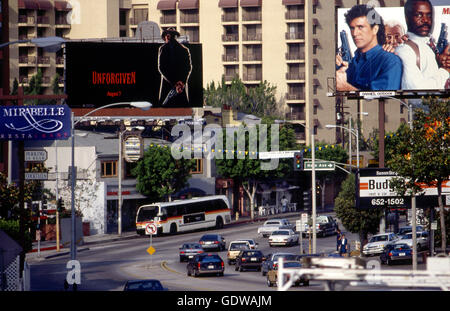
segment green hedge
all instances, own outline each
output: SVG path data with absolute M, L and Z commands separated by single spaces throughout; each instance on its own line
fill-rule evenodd
M 20 244 L 20 242 L 19 221 L 17 220 L 8 220 L 0 219 L 0 229 L 4 231 L 5 233 L 19 244 Z M 32 250 L 32 244 L 33 240 L 31 234 L 26 229 L 25 236 L 25 245 L 21 245 L 25 251 L 26 252 L 28 252 Z

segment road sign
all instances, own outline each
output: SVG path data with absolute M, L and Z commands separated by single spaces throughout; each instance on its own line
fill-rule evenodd
M 145 231 L 147 235 L 152 235 L 156 234 L 157 230 L 157 228 L 155 224 L 151 223 L 146 225 Z
M 154 247 L 152 246 L 150 246 L 147 250 L 147 252 L 151 255 L 153 255 L 155 252 L 156 251 Z
M 320 171 L 328 171 L 335 170 L 335 164 L 334 162 L 326 161 L 316 161 L 315 164 L 315 170 Z M 304 170 L 307 171 L 311 171 L 312 169 L 312 161 L 305 161 L 304 164 Z
M 24 150 L 25 161 L 30 162 L 43 162 L 47 160 L 47 151 L 45 150 L 26 150 L 25 152 Z
M 139 160 L 141 158 L 142 154 L 142 144 L 140 136 L 136 136 L 132 135 L 134 136 L 129 136 L 125 139 L 123 144 L 124 148 L 124 157 L 127 162 L 135 162 Z
M 29 172 L 25 173 L 25 180 L 48 180 L 48 173 L 46 172 Z
M 279 151 L 261 152 L 259 154 L 259 159 L 264 159 L 283 158 L 293 158 L 295 152 L 301 152 L 298 150 L 293 150 L 291 151 Z

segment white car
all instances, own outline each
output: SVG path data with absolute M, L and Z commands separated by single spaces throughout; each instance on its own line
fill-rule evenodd
M 257 249 L 259 244 L 253 239 L 240 239 L 240 241 L 246 241 L 250 243 L 250 248 L 253 249 Z
M 428 232 L 424 231 L 425 232 L 416 232 L 417 250 L 419 251 L 423 249 L 427 249 L 428 247 L 428 242 L 429 236 Z M 399 242 L 402 242 L 406 244 L 411 248 L 413 248 L 412 232 L 406 234 L 401 237 Z
M 395 242 L 399 240 L 398 236 L 393 233 L 383 233 L 385 234 L 380 234 L 372 236 L 368 244 L 366 244 L 363 248 L 363 255 L 367 256 L 369 255 L 382 254 L 385 248 L 388 244 L 392 244 Z
M 273 232 L 270 236 L 268 241 L 270 246 L 279 245 L 283 245 L 285 246 L 298 244 L 299 240 L 299 235 L 295 233 L 292 229 L 284 229 L 280 230 L 277 230 Z
M 278 230 L 281 226 L 286 226 L 284 227 L 293 229 L 295 227 L 286 219 L 270 219 L 272 220 L 267 220 L 262 226 L 258 228 L 258 235 L 262 235 L 263 237 L 267 237 L 271 235 L 274 231 Z

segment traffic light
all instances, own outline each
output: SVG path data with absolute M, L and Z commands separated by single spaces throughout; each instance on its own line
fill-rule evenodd
M 64 202 L 61 197 L 58 199 L 57 206 L 58 212 L 63 212 L 65 209 Z
M 294 171 L 302 171 L 303 169 L 303 153 L 301 152 L 294 152 L 294 158 L 293 162 L 294 166 Z
M 42 210 L 46 210 L 48 209 L 48 205 L 47 198 L 45 195 L 43 195 L 42 200 Z
M 305 210 L 307 210 L 311 209 L 312 205 L 312 200 L 311 191 L 309 190 L 303 192 L 303 205 Z

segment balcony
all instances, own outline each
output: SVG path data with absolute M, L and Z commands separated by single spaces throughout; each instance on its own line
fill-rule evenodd
M 46 25 L 47 28 L 50 24 L 50 18 L 47 16 L 37 16 L 37 24 L 40 25 Z
M 246 34 L 244 35 L 243 36 L 243 41 L 262 41 L 262 34 Z
M 305 80 L 305 72 L 295 72 L 290 73 L 286 73 L 286 79 L 289 80 Z
M 243 76 L 243 80 L 246 81 L 262 81 L 262 74 L 244 74 Z
M 199 17 L 198 13 L 196 14 L 182 14 L 180 18 L 180 22 L 183 23 L 191 23 L 189 24 L 195 23 L 195 24 L 199 23 Z
M 238 16 L 237 12 L 232 12 L 234 13 L 228 13 L 222 14 L 221 18 L 222 22 L 238 22 Z
M 50 66 L 50 57 L 46 56 L 39 56 L 37 59 L 37 61 L 38 65 L 43 66 Z
M 222 55 L 222 60 L 225 62 L 235 62 L 239 61 L 239 56 L 237 55 Z
M 222 35 L 222 41 L 225 42 L 237 42 L 239 39 L 239 34 L 235 33 L 237 34 L 226 34 Z
M 287 60 L 305 60 L 305 52 L 289 52 L 285 54 L 286 61 Z
M 285 35 L 286 40 L 296 40 L 305 39 L 305 35 L 304 32 L 286 32 Z
M 301 121 L 305 120 L 306 117 L 305 112 L 296 112 L 294 113 L 287 113 L 286 115 L 286 119 L 294 121 Z
M 176 24 L 176 15 L 162 15 L 160 19 L 160 23 L 163 24 Z
M 34 56 L 19 56 L 19 65 L 32 66 L 36 65 L 36 57 Z
M 303 11 L 289 11 L 285 13 L 285 19 L 288 20 L 294 20 L 299 19 L 303 20 L 305 17 L 305 12 Z
M 243 55 L 243 60 L 246 61 L 262 61 L 262 56 L 261 54 L 249 53 L 248 53 Z
M 260 22 L 262 21 L 262 16 L 261 12 L 244 12 L 242 16 L 242 21 L 245 22 L 257 21 Z
M 64 57 L 60 56 L 58 57 L 56 57 L 56 66 L 61 67 L 59 66 L 64 66 Z
M 28 26 L 34 26 L 35 24 L 35 17 L 33 16 L 20 15 L 19 14 L 18 19 L 19 26 L 21 26 L 24 24 Z M 20 25 L 21 23 L 22 25 Z
M 304 93 L 300 94 L 301 93 L 292 94 L 294 93 L 286 93 L 285 97 L 287 101 L 288 100 L 305 100 L 305 96 Z
M 233 74 L 230 74 L 224 75 L 224 78 L 225 82 L 230 82 L 237 77 L 238 77 L 238 73 L 237 72 Z

